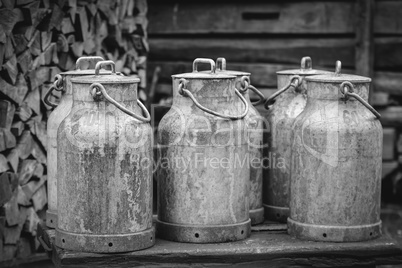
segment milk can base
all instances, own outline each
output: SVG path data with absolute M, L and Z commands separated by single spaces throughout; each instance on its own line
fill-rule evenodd
M 187 225 L 168 223 L 157 220 L 157 236 L 163 239 L 173 241 L 189 243 L 211 243 L 228 242 L 241 240 L 249 237 L 251 230 L 251 221 L 250 219 L 245 222 L 240 223 L 236 224 L 222 225 Z
M 46 213 L 46 226 L 53 229 L 57 227 L 57 211 L 55 210 L 47 210 Z
M 356 242 L 370 240 L 379 237 L 381 234 L 381 221 L 373 224 L 350 226 L 336 226 L 318 225 L 302 223 L 293 220 L 288 217 L 288 232 L 290 235 L 300 239 L 307 240 L 317 241 L 338 242 Z
M 289 208 L 287 207 L 280 207 L 263 204 L 264 210 L 265 219 L 278 222 L 285 223 L 287 222 L 287 218 L 289 217 Z
M 264 209 L 262 206 L 261 208 L 255 209 L 249 211 L 250 221 L 251 219 L 251 225 L 256 225 L 264 222 Z
M 88 252 L 105 253 L 127 252 L 140 250 L 151 247 L 155 244 L 155 229 L 153 227 L 141 232 L 125 234 L 101 235 L 82 234 L 78 233 L 72 233 L 56 229 L 55 243 L 58 247 L 69 250 Z

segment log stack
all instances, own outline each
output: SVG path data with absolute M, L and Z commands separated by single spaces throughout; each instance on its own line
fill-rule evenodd
M 140 97 L 146 101 L 144 91 L 146 86 L 145 73 L 148 48 L 146 31 L 147 25 L 146 13 L 147 9 L 146 0 L 8 0 L 1 0 L 0 5 L 0 182 L 0 266 L 14 264 L 33 255 L 39 248 L 39 244 L 35 239 L 37 223 L 44 219 L 47 207 L 46 162 L 46 122 L 52 108 L 44 103 L 43 98 L 53 81 L 55 74 L 73 69 L 77 58 L 86 55 L 98 55 L 116 62 L 116 70 L 128 75 L 136 74 L 141 78 Z M 56 103 L 60 96 L 57 91 L 50 98 Z

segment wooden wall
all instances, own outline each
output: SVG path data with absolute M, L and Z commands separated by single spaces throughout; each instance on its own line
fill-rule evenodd
M 127 74 L 137 74 L 142 80 L 140 87 L 143 97 L 146 84 L 145 74 L 147 50 L 146 30 L 147 26 L 147 0 L 1 0 L 0 5 L 0 183 L 0 267 L 7 266 L 47 257 L 45 253 L 35 254 L 39 248 L 39 242 L 35 239 L 37 223 L 44 218 L 47 205 L 46 166 L 46 122 L 52 108 L 43 102 L 43 97 L 53 82 L 55 74 L 75 68 L 75 62 L 78 57 L 88 55 L 99 55 L 116 62 L 116 70 Z M 60 93 L 54 92 L 53 103 L 60 97 Z
M 248 71 L 252 73 L 251 82 L 269 96 L 275 89 L 277 84 L 275 71 L 297 68 L 303 56 L 310 56 L 313 61 L 313 67 L 334 70 L 335 61 L 341 59 L 344 73 L 353 73 L 373 77 L 373 90 L 370 101 L 383 115 L 384 136 L 383 175 L 386 179 L 383 189 L 388 189 L 383 196 L 388 201 L 402 200 L 402 192 L 392 192 L 397 184 L 402 185 L 402 175 L 400 167 L 402 162 L 402 1 L 363 0 L 349 1 L 264 1 L 260 0 L 238 1 L 195 1 L 162 0 L 149 2 L 149 32 L 150 49 L 148 71 L 150 77 L 157 72 L 159 80 L 155 90 L 159 94 L 155 101 L 162 103 L 169 102 L 172 90 L 170 75 L 191 71 L 192 61 L 198 57 L 216 58 L 225 57 L 228 62 L 228 69 Z

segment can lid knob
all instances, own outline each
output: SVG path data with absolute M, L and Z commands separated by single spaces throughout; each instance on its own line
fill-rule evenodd
M 335 75 L 340 75 L 341 73 L 341 68 L 342 66 L 341 61 L 337 60 L 336 62 L 335 69 Z
M 301 59 L 301 69 L 304 70 L 311 70 L 312 68 L 312 62 L 311 57 L 306 56 Z
M 217 58 L 216 63 L 216 69 L 221 71 L 225 71 L 226 69 L 226 59 L 222 57 L 218 57 L 220 58 Z

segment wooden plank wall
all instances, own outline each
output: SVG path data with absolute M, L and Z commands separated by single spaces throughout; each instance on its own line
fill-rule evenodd
M 158 83 L 156 87 L 157 97 L 155 101 L 168 102 L 172 92 L 170 75 L 191 71 L 191 62 L 198 57 L 210 58 L 225 57 L 228 62 L 228 68 L 252 72 L 251 82 L 269 96 L 276 88 L 276 71 L 298 67 L 302 56 L 311 56 L 313 60 L 313 67 L 334 70 L 335 60 L 341 60 L 344 72 L 369 76 L 373 77 L 373 86 L 375 90 L 371 95 L 372 104 L 383 114 L 382 122 L 385 129 L 384 140 L 384 176 L 400 172 L 397 168 L 401 163 L 402 151 L 396 148 L 397 139 L 401 140 L 402 114 L 402 1 L 378 0 L 332 1 L 264 1 L 260 0 L 238 1 L 197 1 L 161 0 L 150 2 L 148 11 L 150 52 L 149 56 L 148 75 L 152 76 L 158 66 Z

